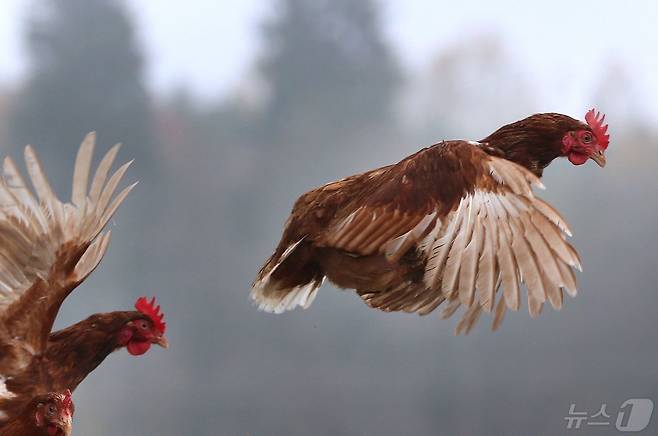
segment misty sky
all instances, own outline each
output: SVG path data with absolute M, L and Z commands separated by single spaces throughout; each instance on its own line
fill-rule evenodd
M 412 72 L 422 70 L 440 49 L 469 34 L 494 33 L 500 34 L 514 59 L 518 59 L 546 108 L 579 113 L 604 70 L 614 62 L 623 64 L 635 85 L 648 99 L 640 103 L 653 119 L 658 119 L 658 107 L 649 96 L 658 94 L 658 77 L 650 72 L 658 70 L 658 55 L 651 55 L 658 46 L 658 3 L 650 0 L 626 2 L 614 1 L 566 1 L 525 2 L 509 0 L 494 2 L 462 1 L 448 5 L 444 2 L 422 1 L 380 0 L 384 7 L 384 28 L 399 57 Z M 136 14 L 141 39 L 148 57 L 148 85 L 153 91 L 163 92 L 184 85 L 205 101 L 223 96 L 247 77 L 259 47 L 258 23 L 273 11 L 271 0 L 246 0 L 235 2 L 228 9 L 225 3 L 209 0 L 167 1 L 134 0 L 127 2 Z M 40 2 L 29 0 L 3 0 L 0 12 L 0 84 L 13 84 L 19 79 L 27 66 L 20 38 L 28 7 Z M 564 52 L 579 52 L 583 59 L 576 68 L 565 61 Z M 214 56 L 206 56 L 208 45 L 214 46 Z M 563 90 L 556 95 L 555 88 Z

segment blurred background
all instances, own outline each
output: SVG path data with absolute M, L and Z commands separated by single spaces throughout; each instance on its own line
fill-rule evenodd
M 121 350 L 108 358 L 76 391 L 76 435 L 460 435 L 565 434 L 569 407 L 593 416 L 605 402 L 612 425 L 572 430 L 584 434 L 617 434 L 613 425 L 622 402 L 630 398 L 658 398 L 658 128 L 658 6 L 654 1 L 614 2 L 441 2 L 414 0 L 248 0 L 243 2 L 118 0 L 4 0 L 0 8 L 0 142 L 3 153 L 19 158 L 24 144 L 34 144 L 60 194 L 68 198 L 74 153 L 86 131 L 98 130 L 101 151 L 123 141 L 122 160 L 137 159 L 128 175 L 142 181 L 111 223 L 115 236 L 102 266 L 65 304 L 56 325 L 61 328 L 96 312 L 130 308 L 139 294 L 157 294 L 167 315 L 171 348 L 135 358 Z M 247 300 L 251 281 L 276 244 L 292 203 L 302 192 L 335 179 L 392 162 L 443 138 L 479 139 L 504 124 L 536 112 L 557 111 L 579 118 L 593 105 L 607 114 L 612 137 L 607 168 L 556 162 L 546 171 L 544 196 L 568 218 L 584 263 L 578 299 L 569 299 L 560 313 L 547 308 L 538 320 L 531 320 L 525 309 L 508 315 L 499 333 L 491 334 L 486 316 L 470 337 L 453 337 L 454 321 L 369 310 L 354 294 L 324 286 L 311 309 L 278 316 L 260 313 Z M 656 416 L 646 434 L 658 432 Z

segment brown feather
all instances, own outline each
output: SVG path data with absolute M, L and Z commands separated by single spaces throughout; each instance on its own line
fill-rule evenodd
M 326 277 L 337 286 L 355 290 L 368 305 L 382 310 L 416 312 L 423 315 L 431 312 L 448 299 L 444 314 L 448 316 L 463 305 L 466 311 L 456 331 L 468 333 L 483 311 L 494 312 L 494 329 L 500 325 L 507 307 L 516 311 L 521 303 L 520 281 L 527 283 L 530 314 L 537 315 L 547 297 L 555 308 L 562 305 L 561 287 L 575 292 L 575 277 L 570 267 L 580 268 L 580 261 L 574 249 L 566 242 L 564 234 L 570 235 L 570 230 L 555 209 L 535 196 L 532 187 L 544 188 L 538 178 L 547 164 L 561 153 L 561 139 L 568 129 L 583 128 L 583 123 L 561 114 L 539 114 L 501 128 L 478 143 L 462 141 L 445 141 L 423 149 L 395 164 L 342 179 L 305 193 L 296 201 L 276 250 L 261 269 L 253 285 L 251 297 L 263 310 L 284 311 L 300 305 L 298 299 L 286 297 L 304 288 L 315 293 L 317 283 Z M 495 295 L 501 284 L 505 290 L 496 303 Z

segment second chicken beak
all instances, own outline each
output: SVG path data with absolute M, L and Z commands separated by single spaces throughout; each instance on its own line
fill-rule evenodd
M 166 337 L 164 336 L 158 336 L 160 337 L 156 337 L 151 341 L 155 344 L 160 346 L 165 349 L 166 349 L 169 347 L 169 343 Z
M 606 164 L 606 160 L 605 156 L 602 151 L 597 151 L 593 153 L 588 157 L 596 162 L 599 166 L 603 168 Z

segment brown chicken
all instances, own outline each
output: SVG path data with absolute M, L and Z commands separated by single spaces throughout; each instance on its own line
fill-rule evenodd
M 31 147 L 25 149 L 25 159 L 36 197 L 26 185 L 12 160 L 8 158 L 3 162 L 4 177 L 0 182 L 0 237 L 2 241 L 0 245 L 0 426 L 17 415 L 36 395 L 73 389 L 114 350 L 125 347 L 131 355 L 142 355 L 154 344 L 167 347 L 164 318 L 154 300 L 138 299 L 135 311 L 115 312 L 95 315 L 68 328 L 51 334 L 53 323 L 63 301 L 99 264 L 108 247 L 110 232 L 103 232 L 104 227 L 135 184 L 129 186 L 114 197 L 114 193 L 129 164 L 122 165 L 108 180 L 109 172 L 119 147 L 113 147 L 101 161 L 90 185 L 89 180 L 95 137 L 90 133 L 83 142 L 77 156 L 73 179 L 72 203 L 62 203 L 54 194 Z
M 444 317 L 451 316 L 461 305 L 466 309 L 457 327 L 457 333 L 470 331 L 483 310 L 494 313 L 493 328 L 497 328 L 502 321 L 506 308 L 517 311 L 521 302 L 521 284 L 526 283 L 530 315 L 536 316 L 547 299 L 557 310 L 563 305 L 563 290 L 575 297 L 577 290 L 573 268 L 581 269 L 580 258 L 565 238 L 572 233 L 556 210 L 533 194 L 532 186 L 543 188 L 539 178 L 553 159 L 563 156 L 576 166 L 592 159 L 603 168 L 609 139 L 603 118 L 592 109 L 585 115 L 586 123 L 558 113 L 537 114 L 502 127 L 480 141 L 444 141 L 419 151 L 395 164 L 343 179 L 305 193 L 296 201 L 275 252 L 263 266 L 252 286 L 251 297 L 261 310 L 278 313 L 300 306 L 307 309 L 325 277 L 339 287 L 354 289 L 369 306 L 386 311 L 402 311 L 429 314 L 445 301 Z M 496 303 L 497 289 L 504 288 Z
M 34 397 L 23 409 L 20 414 L 7 423 L 0 431 L 0 436 L 70 436 L 72 431 L 72 419 L 74 412 L 74 405 L 71 398 L 71 392 L 67 390 L 62 393 L 50 393 Z

